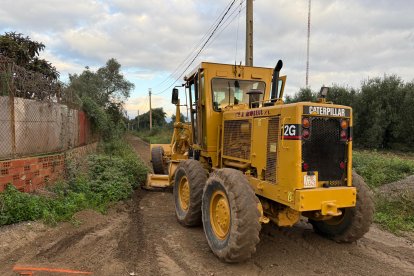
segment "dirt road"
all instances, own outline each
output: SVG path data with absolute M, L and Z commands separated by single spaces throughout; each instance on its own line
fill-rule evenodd
M 93 272 L 96 275 L 414 275 L 414 246 L 412 241 L 394 236 L 373 226 L 370 232 L 356 244 L 338 244 L 315 235 L 310 225 L 304 222 L 294 228 L 282 230 L 270 225 L 264 225 L 261 235 L 261 241 L 253 258 L 244 264 L 226 264 L 219 261 L 211 252 L 205 239 L 202 227 L 184 228 L 175 219 L 173 201 L 171 192 L 150 192 L 138 189 L 131 200 L 117 204 L 105 215 L 92 211 L 83 211 L 77 214 L 73 223 L 62 223 L 55 227 L 46 226 L 39 222 L 24 223 L 0 228 L 0 275 L 14 275 L 12 269 L 14 265 L 69 269 Z M 149 163 L 149 146 L 136 138 L 130 137 L 130 142 L 145 161 Z M 35 275 L 59 275 L 35 272 Z

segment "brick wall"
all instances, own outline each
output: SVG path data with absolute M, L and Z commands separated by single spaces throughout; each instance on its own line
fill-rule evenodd
M 0 161 L 0 193 L 4 190 L 7 184 L 12 184 L 19 190 L 23 192 L 31 192 L 46 185 L 55 181 L 63 176 L 65 168 L 65 160 L 75 159 L 80 158 L 95 151 L 96 151 L 97 143 L 93 143 L 88 145 L 72 149 L 64 153 L 55 154 L 33 157 L 3 161 Z
M 54 154 L 45 156 L 25 158 L 5 161 L 0 161 L 0 192 L 4 190 L 7 184 L 13 184 L 18 190 L 26 192 L 31 192 L 39 188 L 43 187 L 48 183 L 57 179 L 63 175 L 65 158 L 64 159 L 64 154 Z

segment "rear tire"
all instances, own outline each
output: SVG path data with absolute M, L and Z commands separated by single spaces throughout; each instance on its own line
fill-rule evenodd
M 260 216 L 258 208 L 259 201 L 245 176 L 240 171 L 226 168 L 212 172 L 203 191 L 202 209 L 203 227 L 209 245 L 211 249 L 218 258 L 227 262 L 240 262 L 249 259 L 256 250 L 256 246 L 259 241 L 259 234 L 261 227 L 259 220 Z
M 208 172 L 202 167 L 201 163 L 192 159 L 181 161 L 175 173 L 173 194 L 174 196 L 176 215 L 179 222 L 186 226 L 195 226 L 201 224 L 201 204 L 203 189 L 207 180 Z
M 356 188 L 357 192 L 356 206 L 352 208 L 346 208 L 342 209 L 343 214 L 339 216 L 326 221 L 318 221 L 310 220 L 310 222 L 313 226 L 316 232 L 321 235 L 329 238 L 341 243 L 348 243 L 353 242 L 361 238 L 364 234 L 368 232 L 373 220 L 374 206 L 369 189 L 361 176 L 353 172 L 352 176 L 353 178 L 353 184 Z
M 154 173 L 157 174 L 168 174 L 167 164 L 164 159 L 164 149 L 160 146 L 156 146 L 158 147 L 153 147 L 151 151 L 151 159 Z

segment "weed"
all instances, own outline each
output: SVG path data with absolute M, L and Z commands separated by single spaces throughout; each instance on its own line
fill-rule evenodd
M 414 174 L 414 160 L 406 159 L 391 154 L 368 151 L 353 151 L 353 165 L 358 174 L 362 176 L 370 187 L 373 188 L 402 179 L 410 175 Z
M 375 221 L 388 230 L 394 233 L 398 233 L 401 231 L 414 231 L 414 193 L 408 191 L 398 196 L 394 197 L 389 197 L 385 195 L 377 195 L 375 202 L 376 206 Z
M 414 159 L 398 155 L 386 152 L 366 151 L 353 151 L 353 164 L 356 170 L 365 180 L 370 187 L 374 189 L 374 198 L 376 210 L 374 216 L 374 221 L 384 228 L 392 232 L 397 234 L 403 231 L 414 231 L 414 193 L 411 191 L 406 191 L 392 195 L 381 191 L 380 186 L 396 181 L 400 180 L 410 175 L 414 174 Z
M 106 144 L 101 145 L 103 153 L 90 155 L 86 160 L 87 170 L 78 170 L 79 166 L 71 163 L 68 167 L 67 180 L 61 181 L 50 187 L 50 191 L 55 195 L 51 197 L 42 196 L 20 192 L 14 186 L 9 185 L 4 192 L 0 194 L 0 225 L 10 224 L 22 221 L 42 219 L 46 222 L 53 225 L 60 221 L 66 221 L 72 219 L 73 214 L 83 209 L 89 208 L 97 210 L 104 213 L 110 203 L 128 198 L 131 194 L 134 188 L 145 181 L 147 170 L 143 162 L 138 159 L 132 148 L 123 141 L 112 142 L 109 146 Z
M 166 128 L 162 128 L 156 127 L 158 128 L 154 128 L 151 130 L 141 130 L 133 132 L 133 134 L 139 137 L 145 141 L 149 143 L 156 144 L 169 144 L 171 141 L 172 134 L 174 129 L 165 127 Z

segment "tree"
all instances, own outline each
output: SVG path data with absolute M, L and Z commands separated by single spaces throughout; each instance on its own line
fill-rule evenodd
M 130 91 L 134 88 L 134 84 L 125 79 L 120 70 L 122 66 L 114 59 L 109 59 L 104 67 L 99 68 L 96 72 L 91 71 L 87 66 L 81 74 L 69 75 L 69 83 L 64 92 L 73 91 L 81 101 L 84 109 L 92 120 L 94 124 L 101 132 L 104 136 L 104 139 L 109 139 L 124 129 L 126 120 L 123 107 L 125 100 L 129 97 Z
M 405 84 L 398 76 L 394 75 L 386 76 L 373 78 L 363 82 L 360 89 L 356 89 L 352 88 L 333 85 L 330 89 L 326 101 L 353 107 L 353 128 L 354 143 L 360 147 L 381 149 L 414 150 L 414 80 Z M 302 88 L 299 92 L 292 97 L 286 97 L 285 103 L 312 100 L 316 100 L 317 93 Z
M 358 100 L 355 106 L 355 111 L 358 119 L 355 124 L 355 140 L 362 146 L 370 148 L 389 148 L 391 145 L 399 140 L 399 132 L 398 128 L 405 115 L 401 109 L 401 105 L 404 101 L 404 82 L 398 77 L 394 75 L 392 76 L 384 76 L 384 78 L 375 78 L 363 82 Z
M 176 115 L 174 114 L 172 114 L 171 118 L 171 122 L 168 124 L 172 127 L 173 127 L 176 120 Z M 180 114 L 180 122 L 184 123 L 185 121 L 186 123 L 187 119 L 185 115 L 181 113 Z
M 317 93 L 313 92 L 312 92 L 310 88 L 301 88 L 298 93 L 296 93 L 293 97 L 287 96 L 286 95 L 285 102 L 287 103 L 291 103 L 305 101 L 316 101 L 317 99 Z
M 99 68 L 96 74 L 102 82 L 104 93 L 102 93 L 102 102 L 124 102 L 125 99 L 129 97 L 130 91 L 134 88 L 134 84 L 130 82 L 125 80 L 123 75 L 120 73 L 120 69 L 121 65 L 115 59 L 111 58 L 107 62 L 105 67 Z
M 392 147 L 397 149 L 404 150 L 410 150 L 414 149 L 414 87 L 414 79 L 413 81 L 406 83 L 402 89 L 404 97 L 401 102 L 398 122 L 399 122 L 396 128 L 398 134 L 398 138 L 392 145 Z
M 88 67 L 79 75 L 77 74 L 69 75 L 69 84 L 68 89 L 74 89 L 81 98 L 87 96 L 93 99 L 98 104 L 103 107 L 107 107 L 111 103 L 118 103 L 122 105 L 129 96 L 130 92 L 134 87 L 134 84 L 125 79 L 120 71 L 121 65 L 113 58 L 107 61 L 105 66 L 100 68 L 95 72 L 91 71 Z
M 163 109 L 162 107 L 160 108 L 153 108 L 152 111 L 152 126 L 155 127 L 162 127 L 166 125 L 166 114 Z M 144 128 L 148 129 L 150 125 L 149 120 L 149 111 L 145 113 L 140 115 L 139 116 L 139 128 Z M 137 121 L 138 116 L 134 119 Z
M 45 49 L 45 45 L 43 43 L 31 40 L 27 35 L 26 38 L 23 34 L 14 32 L 7 32 L 3 35 L 0 35 L 0 54 L 10 59 L 20 66 L 25 68 L 25 69 L 40 73 L 53 80 L 57 80 L 59 77 L 59 73 L 53 65 L 49 62 L 43 59 L 39 59 L 39 53 Z
M 342 87 L 337 85 L 333 85 L 335 86 L 330 87 L 329 92 L 327 96 L 327 101 L 336 104 L 344 105 L 353 107 L 356 103 L 358 94 L 356 90 L 352 88 Z

